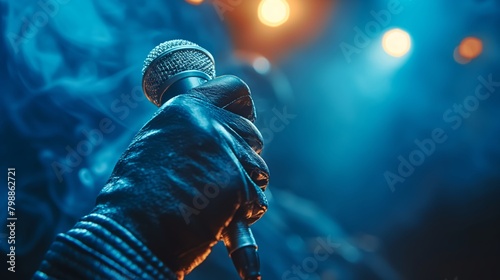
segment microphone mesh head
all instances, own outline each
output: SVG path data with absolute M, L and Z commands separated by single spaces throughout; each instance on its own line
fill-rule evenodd
M 142 71 L 143 77 L 143 89 L 148 99 L 158 106 L 161 106 L 161 96 L 164 90 L 161 86 L 175 75 L 188 70 L 195 70 L 203 72 L 213 79 L 215 76 L 215 67 L 213 59 L 209 52 L 203 49 L 196 44 L 189 41 L 177 39 L 164 42 L 157 46 L 150 52 L 145 60 Z

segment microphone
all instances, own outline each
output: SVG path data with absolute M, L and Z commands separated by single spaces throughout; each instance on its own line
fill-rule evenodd
M 194 43 L 184 40 L 171 40 L 160 44 L 151 51 L 144 62 L 144 66 L 142 70 L 143 77 L 142 84 L 144 93 L 150 101 L 159 107 L 171 98 L 184 93 L 214 78 L 215 76 L 215 63 L 211 54 L 206 50 Z M 235 219 L 228 227 L 223 235 L 223 241 L 236 269 L 243 280 L 261 280 L 260 263 L 256 243 L 250 228 L 244 220 L 239 220 Z

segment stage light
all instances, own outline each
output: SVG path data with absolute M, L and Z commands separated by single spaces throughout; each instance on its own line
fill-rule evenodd
M 288 2 L 285 0 L 262 0 L 259 5 L 258 10 L 258 16 L 260 21 L 264 24 L 272 27 L 276 27 L 281 25 L 287 21 L 289 17 L 290 13 L 290 8 Z
M 458 54 L 463 58 L 466 60 L 471 60 L 477 57 L 482 53 L 483 45 L 481 40 L 475 37 L 468 37 L 464 39 L 463 39 L 458 48 Z
M 399 28 L 395 28 L 390 30 L 385 33 L 382 39 L 382 46 L 385 52 L 390 55 L 396 57 L 401 57 L 408 53 L 411 47 L 411 38 L 407 32 Z
M 201 4 L 204 0 L 187 0 L 185 1 L 191 4 L 196 5 L 197 5 Z

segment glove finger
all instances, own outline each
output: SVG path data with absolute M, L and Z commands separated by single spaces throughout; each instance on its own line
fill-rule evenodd
M 245 218 L 249 224 L 252 224 L 259 219 L 264 215 L 268 208 L 268 201 L 264 192 L 265 186 L 263 189 L 255 183 L 255 178 L 252 178 L 254 174 L 246 172 L 246 175 L 248 183 L 248 189 L 246 189 L 244 194 L 242 203 L 239 210 L 245 212 Z M 268 182 L 268 176 L 265 181 Z M 267 186 L 267 183 L 264 185 Z
M 256 117 L 254 104 L 251 95 L 250 90 L 246 83 L 236 76 L 227 75 L 218 77 L 191 90 L 188 94 L 204 96 L 210 103 L 216 106 L 227 110 L 233 113 L 241 116 L 253 122 Z
M 264 191 L 269 183 L 269 170 L 267 165 L 260 155 L 259 155 L 248 146 L 246 146 L 246 150 L 242 151 L 241 146 L 236 153 L 239 160 L 244 169 L 249 176 L 253 183 Z
M 232 139 L 228 141 L 232 151 L 254 184 L 256 184 L 259 188 L 264 189 L 267 187 L 269 180 L 269 170 L 267 165 L 259 154 L 262 150 L 263 140 L 261 135 L 257 128 L 250 122 L 242 118 L 232 118 L 232 120 L 223 122 L 215 126 L 219 134 L 223 135 L 228 133 L 233 134 L 226 139 Z
M 260 132 L 255 125 L 246 118 L 237 117 L 233 117 L 223 123 L 226 128 L 231 131 L 240 136 L 246 143 L 249 146 L 258 154 L 260 155 L 262 151 L 264 143 L 263 142 L 263 138 Z

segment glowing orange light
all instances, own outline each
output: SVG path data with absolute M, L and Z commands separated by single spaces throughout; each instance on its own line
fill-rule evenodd
M 463 58 L 466 60 L 471 60 L 477 57 L 482 53 L 483 47 L 482 41 L 480 39 L 473 37 L 468 37 L 464 39 L 463 39 L 458 48 L 458 54 Z
M 204 0 L 187 0 L 185 1 L 191 4 L 196 5 L 197 5 L 201 4 Z
M 459 52 L 459 47 L 456 47 L 453 53 L 454 60 L 458 63 L 461 64 L 466 64 L 470 62 L 472 60 L 468 59 L 467 59 L 461 56 Z
M 276 27 L 281 25 L 285 23 L 289 19 L 290 13 L 290 8 L 288 2 L 285 0 L 262 0 L 259 5 L 258 10 L 258 16 L 260 21 L 264 24 L 272 27 Z

